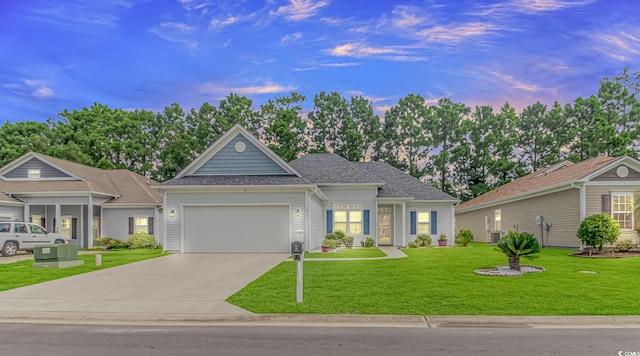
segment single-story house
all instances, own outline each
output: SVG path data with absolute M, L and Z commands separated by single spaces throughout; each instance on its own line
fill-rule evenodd
M 382 162 L 351 162 L 331 153 L 309 154 L 288 163 L 283 160 L 241 126 L 236 125 L 192 162 L 174 178 L 155 187 L 163 194 L 164 228 L 163 245 L 166 250 L 182 252 L 289 252 L 291 241 L 302 240 L 307 251 L 319 248 L 326 233 L 340 230 L 355 239 L 355 246 L 370 237 L 379 245 L 405 246 L 420 234 L 431 234 L 434 242 L 441 233 L 446 234 L 450 245 L 454 242 L 454 205 L 458 200 Z
M 640 161 L 628 156 L 614 157 L 600 156 L 578 163 L 565 161 L 539 170 L 461 204 L 456 207 L 456 225 L 458 229 L 470 229 L 474 235 L 474 241 L 495 242 L 506 232 L 510 230 L 524 231 L 534 234 L 544 246 L 579 248 L 581 244 L 576 234 L 580 224 L 585 217 L 599 213 L 609 214 L 620 223 L 622 233 L 619 239 L 632 239 L 639 243 L 638 236 L 636 232 L 638 216 L 635 207 L 639 198 L 640 184 Z
M 91 248 L 96 237 L 108 237 L 126 240 L 130 234 L 137 232 L 145 232 L 156 236 L 157 241 L 162 225 L 162 195 L 151 187 L 159 183 L 127 170 L 103 170 L 37 153 L 29 152 L 0 169 L 0 221 L 29 221 L 40 225 L 51 231 L 59 232 L 81 247 Z

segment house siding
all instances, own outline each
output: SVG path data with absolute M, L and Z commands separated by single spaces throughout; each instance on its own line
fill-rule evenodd
M 417 238 L 417 234 L 411 234 L 410 217 L 410 211 L 425 211 L 429 212 L 433 211 L 437 211 L 437 234 L 430 234 L 433 245 L 438 245 L 437 240 L 440 234 L 444 233 L 447 237 L 449 244 L 453 244 L 454 229 L 452 211 L 452 204 L 415 203 L 408 203 L 407 206 L 406 220 L 404 222 L 407 235 L 406 243 L 413 241 Z
M 17 219 L 19 221 L 24 221 L 24 208 L 22 207 L 8 206 L 0 206 L 0 215 L 4 217 L 5 216 L 7 216 L 7 220 L 11 220 L 12 221 Z M 11 218 L 9 219 L 8 215 L 11 215 Z
M 31 159 L 19 166 L 8 172 L 3 177 L 8 178 L 31 180 L 28 177 L 28 169 L 40 169 L 40 178 L 71 178 L 71 176 L 59 170 L 40 160 L 35 158 L 31 158 Z M 34 179 L 32 180 L 37 181 L 39 179 Z
M 271 204 L 276 205 L 290 204 L 290 219 L 291 237 L 296 237 L 296 230 L 305 230 L 305 220 L 304 216 L 296 216 L 294 212 L 298 209 L 304 212 L 305 206 L 305 191 L 288 192 L 283 191 L 281 192 L 218 192 L 180 193 L 166 192 L 166 211 L 174 210 L 175 214 L 174 218 L 167 218 L 166 245 L 165 249 L 171 251 L 181 251 L 182 243 L 182 228 L 181 223 L 183 220 L 181 207 L 185 205 L 267 205 Z
M 591 181 L 640 181 L 640 172 L 639 172 L 628 166 L 624 165 L 619 166 L 611 169 L 606 172 L 591 179 Z M 622 178 L 618 176 L 616 170 L 621 166 L 625 166 L 628 170 L 628 175 Z
M 604 186 L 598 186 L 588 185 L 585 187 L 586 191 L 586 216 L 603 213 L 601 203 L 601 195 L 609 195 L 613 192 L 634 192 L 634 203 L 637 207 L 640 197 L 640 193 L 637 185 L 626 185 Z M 631 239 L 640 244 L 640 240 L 638 237 L 636 232 L 632 230 L 622 230 L 619 239 Z M 634 220 L 636 226 L 639 222 L 639 214 L 634 213 Z
M 282 174 L 289 174 L 284 169 L 277 164 L 262 151 L 242 135 L 238 135 L 225 145 L 222 149 L 195 171 L 194 175 L 259 175 Z M 235 145 L 239 142 L 245 143 L 245 152 L 236 152 Z
M 320 188 L 328 200 L 323 205 L 323 235 L 326 234 L 326 210 L 333 210 L 335 205 L 347 205 L 362 204 L 362 210 L 370 210 L 369 235 L 353 235 L 354 239 L 354 246 L 358 247 L 368 237 L 373 237 L 377 242 L 377 187 L 338 187 L 320 186 Z
M 323 216 L 322 203 L 315 197 L 310 195 L 309 202 L 309 227 L 308 244 L 307 249 L 310 250 L 315 249 L 320 247 L 323 239 L 323 218 L 326 218 Z
M 155 219 L 155 208 L 105 208 L 102 209 L 102 218 L 101 237 L 105 237 L 116 238 L 125 241 L 129 238 L 129 218 L 136 216 L 154 217 L 154 224 L 157 219 Z M 154 235 L 158 234 L 154 229 Z
M 577 248 L 581 245 L 576 235 L 580 222 L 579 189 L 570 189 L 562 191 L 499 205 L 468 212 L 456 213 L 456 230 L 467 229 L 472 231 L 475 241 L 484 242 L 490 242 L 490 236 L 485 227 L 485 216 L 489 216 L 489 228 L 494 229 L 494 210 L 501 209 L 502 233 L 515 229 L 514 225 L 518 224 L 518 230 L 522 232 L 528 232 L 540 239 L 540 227 L 536 223 L 536 216 L 541 215 L 545 217 L 545 221 L 551 222 L 552 226 L 548 232 L 544 230 L 544 245 L 549 246 L 568 247 Z

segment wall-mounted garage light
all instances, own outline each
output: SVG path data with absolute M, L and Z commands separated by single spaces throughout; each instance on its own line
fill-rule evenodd
M 175 216 L 175 211 L 172 209 L 169 213 L 169 217 L 172 218 Z
M 296 212 L 296 216 L 299 217 L 300 215 L 300 209 L 297 209 Z

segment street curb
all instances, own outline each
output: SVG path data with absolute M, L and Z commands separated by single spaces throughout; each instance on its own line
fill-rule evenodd
M 163 325 L 202 326 L 301 326 L 328 327 L 383 327 L 406 328 L 588 328 L 640 328 L 640 316 L 483 316 L 423 316 L 411 315 L 313 314 L 208 314 L 178 314 L 122 313 L 50 312 L 6 312 L 0 312 L 0 323 L 76 324 L 121 325 Z

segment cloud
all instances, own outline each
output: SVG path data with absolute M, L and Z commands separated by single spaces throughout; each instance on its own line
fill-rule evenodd
M 234 93 L 242 95 L 261 94 L 268 94 L 288 92 L 295 90 L 297 88 L 293 86 L 286 86 L 268 81 L 262 85 L 252 86 L 243 86 L 239 87 L 219 85 L 212 83 L 206 83 L 198 86 L 197 91 L 204 93 L 210 93 L 223 94 Z
M 209 24 L 209 29 L 220 29 L 235 23 L 238 22 L 238 18 L 233 16 L 229 16 L 225 18 L 216 18 L 211 20 Z
M 295 42 L 299 40 L 303 37 L 302 33 L 298 32 L 290 34 L 288 34 L 283 37 L 282 38 L 280 42 L 282 45 L 286 45 L 290 43 L 291 42 Z
M 473 22 L 468 24 L 449 26 L 435 26 L 417 32 L 417 36 L 431 42 L 438 42 L 457 43 L 466 40 L 467 38 L 481 36 L 498 30 L 498 27 L 489 23 Z
M 328 3 L 330 2 L 323 0 L 316 1 L 312 0 L 288 0 L 290 1 L 289 5 L 281 6 L 275 11 L 271 11 L 270 14 L 277 16 L 282 16 L 291 21 L 300 21 L 308 18 L 313 16 L 322 8 L 330 4 Z
M 640 52 L 640 30 L 637 29 L 628 28 L 624 30 L 615 30 L 615 32 L 605 33 L 592 33 L 587 35 L 591 40 L 593 49 L 619 61 L 625 62 L 633 60 Z M 637 33 L 629 33 L 634 31 Z
M 205 8 L 211 4 L 212 3 L 208 0 L 178 0 L 183 6 L 185 9 L 190 11 L 197 10 L 204 8 Z
M 328 50 L 328 53 L 334 56 L 362 57 L 372 56 L 372 55 L 395 54 L 400 54 L 405 53 L 397 48 L 387 47 L 372 47 L 361 44 L 355 43 L 348 43 L 343 45 L 339 45 L 333 48 Z
M 166 22 L 147 30 L 151 33 L 161 38 L 171 42 L 181 43 L 191 49 L 196 50 L 199 46 L 199 42 L 195 40 L 188 38 L 188 35 L 196 31 L 197 27 L 181 23 L 171 22 Z
M 480 15 L 484 15 L 510 13 L 525 13 L 532 14 L 551 11 L 556 11 L 568 8 L 581 7 L 595 2 L 595 0 L 565 1 L 566 0 L 513 0 L 508 2 L 482 7 L 484 10 L 477 14 Z
M 91 32 L 93 36 L 97 27 L 105 28 L 116 27 L 122 13 L 130 8 L 133 5 L 127 1 L 119 1 L 97 0 L 93 1 L 71 0 L 63 3 L 55 2 L 42 2 L 42 6 L 35 6 L 29 7 L 29 17 L 38 21 L 50 23 L 73 30 L 83 32 Z
M 40 87 L 33 91 L 31 95 L 36 98 L 42 99 L 51 97 L 54 95 L 54 91 L 51 88 L 47 87 Z
M 421 10 L 415 6 L 397 5 L 392 11 L 393 16 L 391 20 L 392 25 L 396 28 L 401 29 L 408 29 L 413 28 L 416 26 L 424 24 L 428 18 L 419 14 Z
M 507 85 L 511 88 L 518 89 L 530 92 L 537 92 L 541 90 L 537 85 L 533 84 L 528 84 L 520 81 L 516 79 L 511 75 L 494 71 L 483 69 L 486 72 L 492 75 L 496 78 L 499 79 L 502 83 Z
M 14 94 L 22 96 L 30 96 L 39 99 L 46 99 L 54 96 L 55 94 L 54 90 L 51 87 L 52 83 L 48 80 L 34 79 L 24 79 L 22 84 L 18 83 L 12 83 L 4 84 L 3 87 L 11 90 Z

